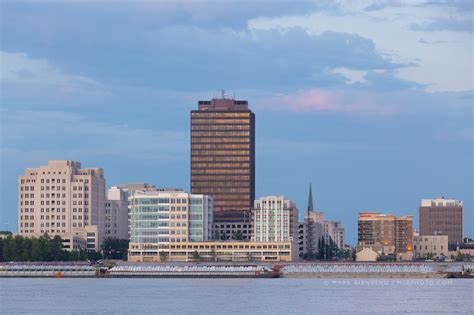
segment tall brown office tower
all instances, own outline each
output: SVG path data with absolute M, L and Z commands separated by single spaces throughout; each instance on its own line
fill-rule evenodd
M 429 235 L 448 235 L 448 245 L 452 251 L 457 245 L 463 242 L 463 205 L 462 201 L 451 199 L 446 199 L 443 197 L 439 197 L 435 199 L 423 199 L 419 208 L 419 230 L 420 236 Z
M 236 232 L 240 234 L 236 238 L 250 239 L 251 210 L 255 196 L 255 114 L 249 109 L 247 101 L 228 99 L 223 94 L 222 98 L 198 102 L 198 110 L 191 110 L 191 193 L 196 194 L 204 194 L 214 196 L 214 221 L 217 225 L 214 236 L 224 239 L 234 238 Z

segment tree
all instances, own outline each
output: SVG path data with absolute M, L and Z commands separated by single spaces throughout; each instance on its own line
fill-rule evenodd
M 34 238 L 32 239 L 31 250 L 31 260 L 34 261 L 42 261 L 43 259 L 43 250 L 45 250 L 41 248 L 41 243 L 40 239 Z
M 3 253 L 3 257 L 5 261 L 16 261 L 16 252 L 17 250 L 16 243 L 13 237 L 10 234 L 4 241 Z
M 111 238 L 106 238 L 103 243 L 102 245 L 102 249 L 104 254 L 104 258 L 109 259 L 126 259 L 128 250 L 129 242 L 129 241 L 125 239 Z
M 85 251 L 73 251 L 69 252 L 63 249 L 62 240 L 59 236 L 56 236 L 51 240 L 46 233 L 38 238 L 29 238 L 18 235 L 14 237 L 10 235 L 6 238 L 0 241 L 1 244 L 0 261 L 58 261 L 62 260 L 66 261 L 71 260 L 85 260 L 87 257 Z
M 192 255 L 192 257 L 195 262 L 199 262 L 201 259 L 201 258 L 200 254 L 196 251 L 194 251 Z
M 221 233 L 220 238 L 220 239 L 225 241 L 225 240 L 229 239 L 228 238 L 224 230 L 221 230 L 220 235 Z
M 169 253 L 164 251 L 160 251 L 159 253 L 160 261 L 162 262 L 166 262 L 168 258 L 169 254 Z
M 48 255 L 47 260 L 50 261 L 60 261 L 63 256 L 63 249 L 62 240 L 60 236 L 56 235 L 51 239 L 49 239 L 48 246 Z
M 210 253 L 212 260 L 212 261 L 216 261 L 217 259 L 217 254 L 214 248 L 213 248 Z
M 103 256 L 102 255 L 100 252 L 96 252 L 95 250 L 91 250 L 86 252 L 87 258 L 88 260 L 95 261 L 102 259 Z
M 236 231 L 233 235 L 233 237 L 235 240 L 242 241 L 244 238 L 243 233 L 240 231 Z
M 248 261 L 253 261 L 254 259 L 253 255 L 251 251 L 247 252 L 247 257 Z

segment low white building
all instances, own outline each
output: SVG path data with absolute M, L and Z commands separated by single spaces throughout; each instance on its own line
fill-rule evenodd
M 369 247 L 364 247 L 356 253 L 356 261 L 367 262 L 372 262 L 377 261 L 377 259 L 379 256 L 379 254 L 371 248 Z

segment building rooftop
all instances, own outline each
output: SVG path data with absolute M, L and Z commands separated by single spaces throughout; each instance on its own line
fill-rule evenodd
M 244 100 L 237 100 L 225 98 L 221 98 L 219 99 L 215 98 L 209 101 L 198 101 L 198 110 L 203 111 L 244 111 L 249 110 L 248 102 Z

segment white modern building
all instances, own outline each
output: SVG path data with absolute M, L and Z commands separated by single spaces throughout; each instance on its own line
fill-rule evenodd
M 171 190 L 176 191 L 180 191 L 184 192 L 185 191 L 181 189 L 171 188 L 157 188 L 155 185 L 146 183 L 130 183 L 122 185 L 117 186 L 117 187 L 125 192 L 127 196 L 128 208 L 128 237 L 130 240 L 131 224 L 131 207 L 130 198 L 137 192 L 141 192 L 162 191 L 166 191 Z
M 18 231 L 20 235 L 28 237 L 37 237 L 46 233 L 51 236 L 59 235 L 63 238 L 73 239 L 74 235 L 86 233 L 85 231 L 92 228 L 96 230 L 97 243 L 93 245 L 96 250 L 100 248 L 100 243 L 104 234 L 105 196 L 105 184 L 104 173 L 101 168 L 81 168 L 81 162 L 66 160 L 51 160 L 47 165 L 36 168 L 27 168 L 24 175 L 19 176 L 18 183 Z
M 254 222 L 253 226 L 254 230 L 252 240 L 258 242 L 286 242 L 294 240 L 297 241 L 298 219 L 298 210 L 293 202 L 284 198 L 283 196 L 266 196 L 254 201 L 253 218 Z
M 190 194 L 181 190 L 171 190 L 167 191 L 137 191 L 128 199 L 131 206 L 131 233 L 130 244 L 144 244 L 165 245 L 171 243 L 176 243 L 192 241 L 198 242 L 209 241 L 212 237 L 213 207 L 213 201 L 211 197 L 204 195 L 200 195 Z

